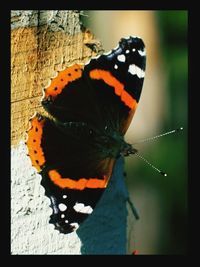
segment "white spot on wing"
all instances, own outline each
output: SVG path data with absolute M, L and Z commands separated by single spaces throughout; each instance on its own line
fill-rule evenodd
M 115 64 L 114 67 L 116 69 L 118 69 L 118 65 Z
M 119 43 L 118 45 L 112 50 L 117 50 L 119 47 Z
M 132 75 L 136 75 L 140 78 L 144 78 L 145 74 L 145 72 L 140 68 L 134 64 L 131 64 L 129 67 L 128 72 L 132 74 Z
M 132 37 L 134 38 L 136 36 L 127 36 L 122 39 L 124 39 L 128 40 L 129 39 Z
M 91 206 L 86 206 L 82 203 L 76 203 L 73 208 L 74 208 L 75 211 L 80 213 L 91 214 L 93 210 Z
M 136 38 L 141 39 L 141 37 L 139 36 L 134 36 L 136 35 L 132 36 L 129 36 L 135 39 Z
M 134 52 L 137 50 L 134 48 L 131 50 Z
M 103 53 L 103 55 L 109 55 L 112 51 L 110 49 L 110 51 Z
M 59 213 L 58 212 L 58 210 L 56 206 L 56 201 L 54 197 L 52 196 L 50 196 L 51 201 L 52 205 L 52 208 L 55 214 Z
M 93 210 L 91 206 L 85 206 L 84 209 L 81 210 L 82 213 L 90 214 L 94 211 Z
M 58 205 L 59 210 L 61 211 L 65 211 L 67 208 L 67 206 L 65 204 L 61 203 Z
M 74 208 L 75 211 L 79 212 L 84 206 L 84 204 L 82 203 L 76 203 L 73 208 Z
M 93 59 L 97 59 L 102 55 L 98 55 L 94 57 L 91 58 Z
M 74 222 L 74 223 L 69 224 L 74 227 L 76 231 L 79 227 L 79 224 Z
M 90 63 L 91 59 L 86 62 L 85 61 L 85 65 L 88 65 Z
M 67 195 L 63 195 L 63 199 L 66 199 L 67 197 Z
M 123 62 L 125 62 L 126 58 L 124 57 L 126 56 L 122 54 L 117 56 L 118 61 Z
M 125 52 L 126 54 L 130 53 L 130 50 L 127 49 Z
M 66 216 L 63 214 L 61 214 L 61 218 L 64 218 Z
M 145 56 L 146 54 L 146 50 L 142 51 L 143 50 L 138 50 L 138 52 L 141 56 Z

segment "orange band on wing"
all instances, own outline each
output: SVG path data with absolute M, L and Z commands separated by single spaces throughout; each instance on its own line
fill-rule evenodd
M 28 139 L 26 144 L 27 144 L 28 149 L 28 153 L 32 162 L 32 165 L 38 170 L 36 171 L 40 171 L 45 162 L 45 159 L 41 145 L 41 142 L 43 131 L 44 120 L 38 120 L 37 116 L 36 116 L 32 119 L 31 120 L 31 127 L 28 131 Z
M 57 77 L 53 78 L 49 87 L 45 88 L 45 97 L 46 97 L 50 96 L 55 97 L 62 92 L 62 90 L 66 87 L 68 83 L 80 78 L 82 75 L 82 73 L 83 65 L 75 64 L 74 65 L 69 67 L 64 70 L 59 72 Z
M 114 87 L 115 93 L 116 95 L 120 96 L 121 99 L 125 104 L 127 106 L 131 109 L 136 109 L 137 105 L 137 103 L 135 99 L 125 90 L 123 84 L 119 82 L 116 78 L 112 76 L 110 72 L 108 71 L 97 69 L 90 71 L 90 77 L 93 79 L 101 79 L 107 84 L 110 86 Z
M 62 178 L 60 174 L 55 170 L 50 170 L 48 173 L 49 177 L 53 183 L 60 187 L 60 188 L 64 188 L 73 189 L 82 190 L 86 188 L 105 188 L 107 185 L 108 181 L 108 177 L 104 176 L 104 179 L 90 178 L 89 179 L 83 178 L 78 179 L 80 180 L 75 180 L 68 178 Z

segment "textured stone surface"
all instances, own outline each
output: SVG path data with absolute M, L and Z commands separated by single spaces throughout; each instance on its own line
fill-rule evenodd
M 76 233 L 74 233 L 67 235 L 61 234 L 55 230 L 53 225 L 48 223 L 49 217 L 52 212 L 51 208 L 49 207 L 50 203 L 49 199 L 45 196 L 43 187 L 40 185 L 41 177 L 32 166 L 29 158 L 26 154 L 27 150 L 24 142 L 20 142 L 19 145 L 11 150 L 11 178 L 12 176 L 11 185 L 11 253 L 16 254 L 80 254 L 80 249 L 81 243 Z

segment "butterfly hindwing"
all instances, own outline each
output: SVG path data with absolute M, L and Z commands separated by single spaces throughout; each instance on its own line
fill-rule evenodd
M 92 145 L 94 133 L 84 123 L 59 123 L 42 116 L 39 113 L 31 119 L 31 126 L 28 137 L 27 144 L 29 151 L 29 155 L 32 161 L 33 166 L 41 173 L 42 177 L 41 183 L 45 189 L 45 194 L 50 198 L 53 211 L 50 222 L 56 225 L 56 229 L 60 229 L 60 232 L 67 233 L 77 228 L 82 221 L 91 213 L 107 185 L 108 180 L 111 174 L 113 163 L 109 158 L 105 159 L 101 159 L 101 157 L 95 157 L 98 148 Z

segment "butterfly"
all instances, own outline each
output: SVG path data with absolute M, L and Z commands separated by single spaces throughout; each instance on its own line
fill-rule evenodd
M 50 198 L 53 212 L 50 217 L 50 221 L 60 233 L 70 233 L 76 230 L 94 209 L 105 190 L 109 182 L 117 158 L 133 154 L 138 151 L 125 141 L 124 136 L 131 122 L 140 98 L 145 74 L 146 58 L 145 46 L 141 38 L 131 36 L 120 40 L 117 47 L 110 51 L 93 58 L 86 64 L 74 64 L 59 72 L 48 87 L 44 89 L 44 94 L 41 103 L 50 116 L 46 117 L 38 113 L 30 119 L 31 125 L 27 133 L 28 137 L 26 143 L 32 164 L 42 176 L 41 184 L 45 189 L 46 196 Z

